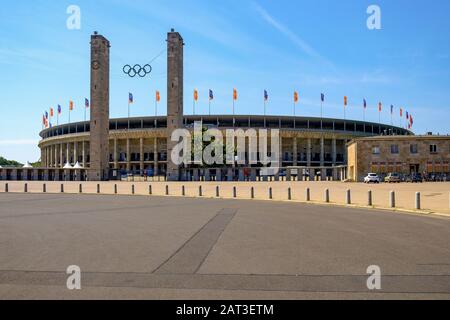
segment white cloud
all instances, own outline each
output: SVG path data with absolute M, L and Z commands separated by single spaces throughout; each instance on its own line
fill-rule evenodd
M 19 139 L 15 140 L 0 140 L 0 146 L 10 146 L 27 145 L 38 145 L 38 140 L 32 139 Z

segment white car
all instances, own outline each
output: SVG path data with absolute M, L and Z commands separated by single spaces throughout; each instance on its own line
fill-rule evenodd
M 380 179 L 378 175 L 375 173 L 369 173 L 364 179 L 364 183 L 380 183 Z

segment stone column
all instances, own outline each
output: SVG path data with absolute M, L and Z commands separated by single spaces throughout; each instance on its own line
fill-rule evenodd
M 320 165 L 321 167 L 325 166 L 325 142 L 324 137 L 321 137 L 320 142 Z
M 74 161 L 73 161 L 75 165 L 78 161 L 78 142 L 74 142 Z
M 66 164 L 64 162 L 63 151 L 63 144 L 61 143 L 59 147 L 60 157 L 60 168 L 64 168 L 62 167 Z
M 312 143 L 311 138 L 308 138 L 307 141 L 307 166 L 310 167 L 311 167 L 311 151 Z
M 118 142 L 117 138 L 114 138 L 114 144 L 113 157 L 114 165 L 114 169 L 118 169 L 118 152 L 117 148 L 118 146 Z
M 337 158 L 337 147 L 336 138 L 333 138 L 332 141 L 332 158 L 333 166 L 336 166 Z
M 158 140 L 156 136 L 154 139 L 154 175 L 159 175 L 158 164 Z
M 297 156 L 298 152 L 298 141 L 297 137 L 294 137 L 293 140 L 293 166 L 297 166 L 298 164 L 298 160 Z
M 54 166 L 56 169 L 58 166 L 58 153 L 57 146 L 56 144 L 52 147 L 54 147 L 54 161 L 51 163 L 55 165 Z
M 66 143 L 66 163 L 70 163 L 70 143 Z
M 130 146 L 130 140 L 128 137 L 126 140 L 126 170 L 129 172 L 131 168 L 130 159 L 131 159 Z
M 144 140 L 141 136 L 140 141 L 140 171 L 142 175 L 144 172 Z
M 86 168 L 86 160 L 85 145 L 85 141 L 83 141 L 82 144 L 82 164 L 83 168 Z

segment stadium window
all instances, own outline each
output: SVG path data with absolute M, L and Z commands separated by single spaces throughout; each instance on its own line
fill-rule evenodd
M 372 154 L 377 155 L 381 154 L 380 153 L 380 147 L 373 147 L 372 152 Z
M 430 152 L 431 154 L 435 154 L 438 153 L 438 149 L 437 145 L 433 144 L 431 145 L 430 146 Z
M 397 154 L 399 153 L 399 149 L 398 145 L 391 145 L 391 154 Z
M 410 153 L 413 154 L 418 154 L 418 145 L 416 144 L 411 144 L 410 147 Z

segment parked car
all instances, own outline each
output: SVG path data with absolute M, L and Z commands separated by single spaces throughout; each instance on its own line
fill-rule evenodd
M 364 183 L 380 183 L 380 179 L 378 175 L 375 173 L 369 173 L 364 179 Z
M 406 180 L 406 182 L 417 183 L 421 183 L 423 182 L 423 178 L 421 174 L 413 174 L 409 176 Z
M 401 178 L 399 174 L 397 173 L 389 173 L 387 177 L 385 178 L 385 182 L 388 183 L 399 183 L 401 182 Z

